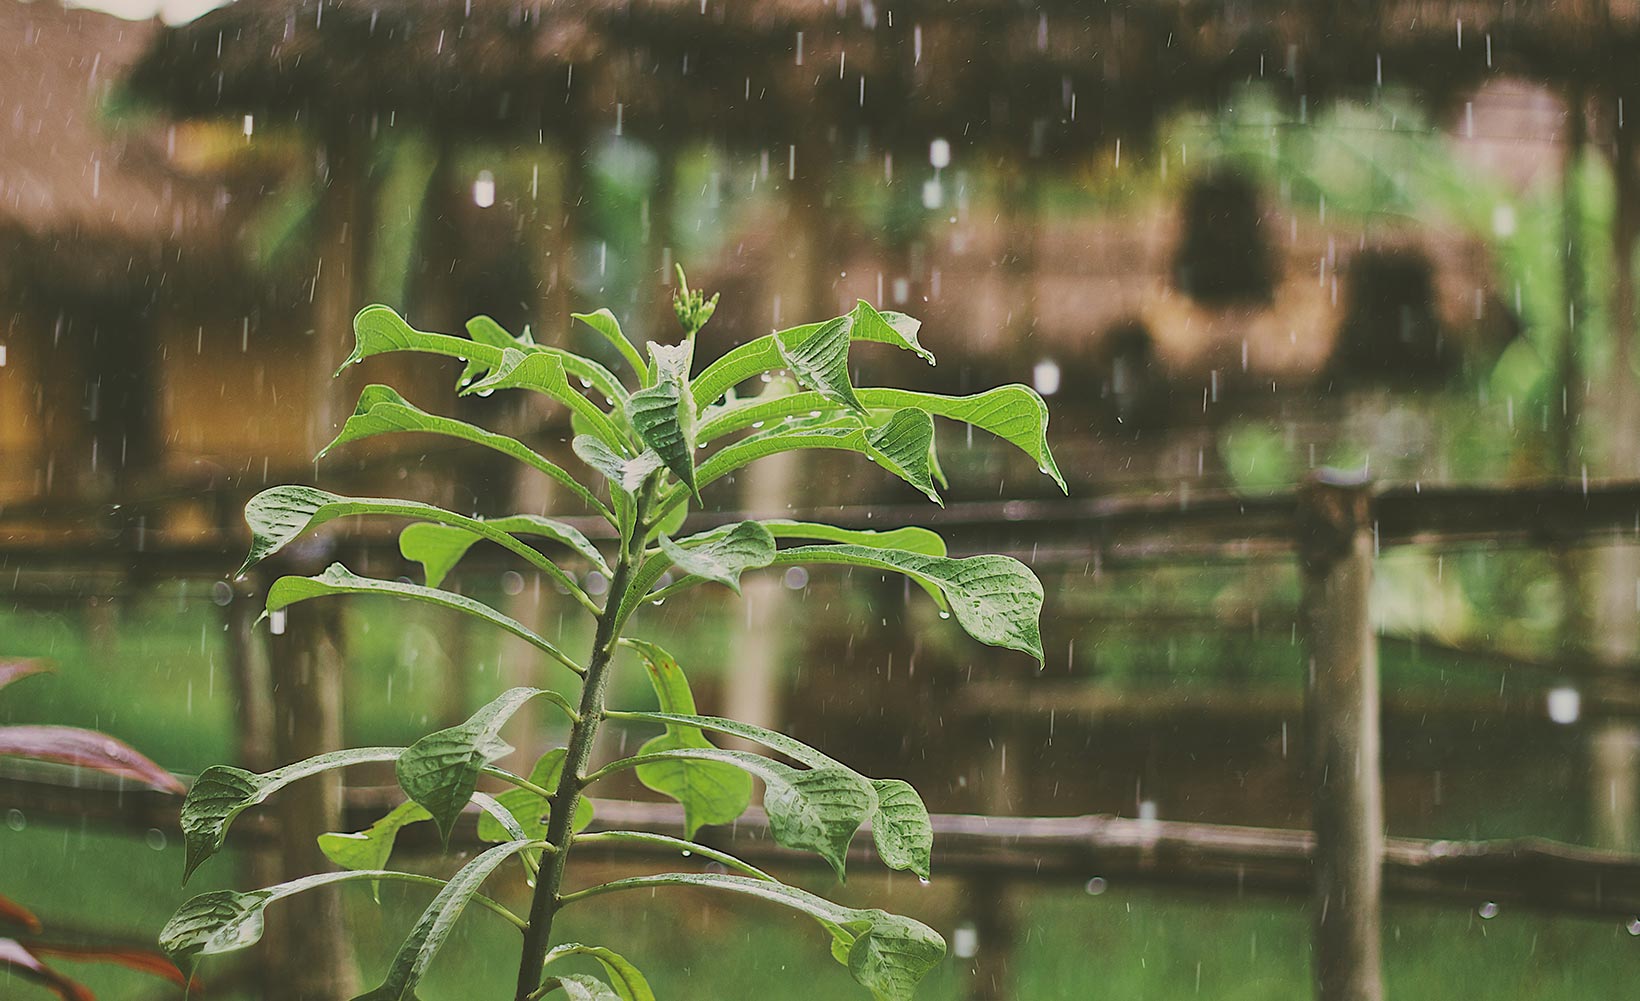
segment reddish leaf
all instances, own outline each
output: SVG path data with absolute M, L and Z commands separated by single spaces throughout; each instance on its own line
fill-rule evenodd
M 25 907 L 0 895 L 0 922 L 18 925 L 32 932 L 39 932 L 42 926 L 38 918 Z
M 180 795 L 186 791 L 179 781 L 155 763 L 121 741 L 95 731 L 65 726 L 34 725 L 26 726 L 0 727 L 0 756 L 15 756 L 85 767 L 109 774 L 138 780 L 158 789 Z
M 182 987 L 188 987 L 187 980 L 179 969 L 161 953 L 142 949 L 33 943 L 28 947 L 35 955 L 60 957 L 76 961 L 98 962 L 118 965 L 168 980 Z
M 83 986 L 49 968 L 26 948 L 15 940 L 0 938 L 0 969 L 15 973 L 23 979 L 38 983 L 57 993 L 65 1001 L 95 1001 L 94 995 Z
M 51 668 L 48 662 L 42 659 L 12 659 L 10 660 L 0 660 L 0 689 L 12 682 L 33 674 L 48 672 Z

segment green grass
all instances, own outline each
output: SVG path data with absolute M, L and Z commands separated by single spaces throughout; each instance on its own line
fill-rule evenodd
M 1077 889 L 1019 890 L 1015 897 L 1015 997 L 1029 1001 L 1097 997 L 1111 1001 L 1166 1001 L 1194 997 L 1239 1001 L 1305 997 L 1308 992 L 1308 923 L 1302 908 L 1291 903 L 1150 891 L 1115 884 L 1096 897 Z M 824 933 L 808 919 L 767 906 L 699 892 L 681 891 L 603 898 L 607 906 L 570 908 L 560 923 L 560 939 L 610 944 L 641 966 L 663 999 L 798 997 L 811 1001 L 864 1001 L 865 994 L 829 956 Z M 1628 996 L 1640 971 L 1640 945 L 1619 923 L 1558 918 L 1506 910 L 1489 921 L 1462 907 L 1392 906 L 1386 915 L 1385 972 L 1392 998 L 1498 997 L 1518 1001 L 1581 1001 Z M 142 840 L 33 823 L 20 832 L 0 828 L 0 853 L 8 892 L 30 903 L 50 926 L 150 940 L 174 906 L 189 894 L 223 885 L 235 869 L 232 854 L 211 862 L 185 892 L 179 887 L 180 853 L 176 838 Z M 469 911 L 420 994 L 427 1001 L 508 996 L 516 960 L 517 934 L 476 907 Z M 365 988 L 381 975 L 397 943 L 428 898 L 426 890 L 385 886 L 380 907 L 362 887 L 343 891 Z M 964 913 L 955 877 L 938 875 L 929 889 L 905 878 L 885 879 L 862 869 L 846 888 L 814 884 L 851 904 L 894 908 L 919 916 L 951 938 Z M 106 1001 L 155 997 L 154 982 L 125 971 L 78 965 L 73 968 Z M 951 957 L 924 983 L 920 1001 L 958 1001 L 971 963 Z M 520 909 L 525 905 L 516 872 L 508 868 L 493 884 L 496 894 Z M 47 1001 L 49 994 L 0 976 L 0 997 Z M 216 959 L 201 970 L 207 979 L 227 965 Z
M 1077 890 L 1018 890 L 1017 998 L 1302 998 L 1309 988 L 1306 915 L 1297 905 L 1214 896 L 1183 896 L 1115 886 L 1097 898 Z M 119 614 L 73 610 L 0 612 L 4 654 L 49 657 L 58 670 L 0 692 L 0 721 L 64 722 L 103 728 L 185 773 L 231 757 L 232 704 L 223 667 L 221 613 L 204 589 L 171 585 L 126 604 Z M 816 1001 L 859 999 L 863 994 L 828 954 L 824 936 L 806 919 L 767 907 L 699 892 L 606 898 L 609 906 L 566 913 L 560 937 L 618 945 L 650 974 L 662 998 L 799 997 Z M 1394 997 L 1492 996 L 1529 1001 L 1621 997 L 1640 972 L 1635 940 L 1616 922 L 1592 922 L 1508 912 L 1484 922 L 1469 908 L 1392 907 L 1386 926 L 1386 974 Z M 232 882 L 232 855 L 214 861 L 185 892 L 177 883 L 181 867 L 176 831 L 122 837 L 24 816 L 22 831 L 0 826 L 0 891 L 33 906 L 51 927 L 150 941 L 171 910 L 191 893 Z M 406 741 L 486 700 L 502 687 L 500 643 L 480 629 L 459 640 L 418 608 L 391 601 L 355 601 L 350 607 L 349 739 L 356 743 Z M 1124 686 L 1187 684 L 1209 697 L 1227 651 L 1279 678 L 1297 669 L 1289 636 L 1278 631 L 1260 639 L 1178 638 L 1171 645 L 1135 637 L 1077 644 L 1077 665 Z M 517 936 L 487 914 L 473 911 L 439 962 L 423 994 L 425 1001 L 506 995 Z M 363 890 L 343 890 L 365 985 L 378 975 L 427 896 L 422 890 L 389 887 L 379 908 Z M 708 597 L 655 610 L 649 628 L 709 677 L 720 663 L 737 606 Z M 923 917 L 949 936 L 964 917 L 956 882 L 940 877 L 930 889 L 861 872 L 838 894 L 849 903 L 881 906 Z M 1462 813 L 1524 832 L 1557 833 L 1555 819 L 1581 791 L 1559 787 L 1554 795 L 1523 788 L 1501 798 L 1474 791 Z M 1102 592 L 1138 604 L 1171 592 L 1210 602 L 1233 578 L 1181 573 Z M 1385 658 L 1387 684 L 1494 685 L 1424 657 Z M 154 997 L 153 983 L 129 972 L 63 964 L 91 984 L 103 1001 Z M 930 1001 L 963 998 L 967 964 L 954 958 L 931 976 L 919 997 Z M 637 672 L 625 672 L 618 701 L 640 706 L 650 699 Z M 840 615 L 852 607 L 847 597 L 821 588 L 806 597 Z M 445 682 L 441 665 L 458 650 L 466 670 L 459 686 Z M 48 997 L 0 976 L 0 997 Z M 568 618 L 561 624 L 571 650 L 586 645 L 583 626 Z M 495 891 L 523 909 L 522 890 L 516 886 Z M 1276 596 L 1291 586 L 1277 578 Z

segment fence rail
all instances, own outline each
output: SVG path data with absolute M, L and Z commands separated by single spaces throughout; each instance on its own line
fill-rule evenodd
M 917 524 L 942 532 L 957 552 L 1004 551 L 1030 555 L 1035 563 L 1245 558 L 1289 554 L 1296 548 L 1301 489 L 1254 496 L 1219 490 L 1196 493 L 1184 488 L 1156 496 L 953 503 L 943 509 L 922 505 L 843 505 L 792 511 L 791 518 L 824 520 L 853 529 Z M 1640 544 L 1640 483 L 1539 483 L 1514 486 L 1388 486 L 1371 492 L 1373 536 L 1376 547 L 1508 541 L 1545 546 L 1567 546 L 1626 537 Z M 20 583 L 23 573 L 69 569 L 108 581 L 178 577 L 221 578 L 242 559 L 244 544 L 236 529 L 205 540 L 181 543 L 154 539 L 144 523 L 111 520 L 97 536 L 76 537 L 71 544 L 22 530 L 31 516 L 0 511 L 0 567 Z M 397 561 L 396 534 L 377 524 L 329 537 L 337 548 L 371 557 Z M 596 517 L 562 517 L 595 539 L 608 537 L 608 525 Z M 702 513 L 693 523 L 705 527 L 742 520 L 750 515 L 734 510 Z
M 1151 886 L 1303 899 L 1311 883 L 1315 837 L 1308 831 L 1124 818 L 1102 815 L 1055 817 L 994 817 L 937 813 L 933 819 L 937 875 L 1000 875 L 1016 881 L 1061 885 L 1103 879 L 1108 887 Z M 1392 898 L 1476 907 L 1487 904 L 1629 923 L 1640 916 L 1640 855 L 1601 851 L 1537 838 L 1467 841 L 1389 838 L 1382 863 L 1386 891 Z M 179 805 L 173 796 L 101 785 L 72 785 L 35 776 L 0 775 L 0 810 L 16 810 L 36 822 L 71 819 L 111 830 L 175 832 Z M 754 808 L 732 827 L 705 829 L 697 838 L 749 861 L 820 870 L 825 865 L 813 855 L 783 848 L 772 842 L 762 810 Z M 674 804 L 599 799 L 593 830 L 638 829 L 683 836 L 683 810 Z M 345 805 L 348 829 L 363 829 L 400 801 L 397 789 L 354 788 Z M 648 844 L 588 845 L 587 856 L 641 862 L 675 859 L 677 854 Z M 235 822 L 235 843 L 267 844 L 275 835 L 265 816 L 251 812 Z M 411 850 L 437 848 L 434 832 L 411 827 L 402 832 L 399 843 Z M 873 862 L 866 829 L 857 837 L 849 859 L 864 873 Z M 475 808 L 451 840 L 455 847 L 475 847 Z

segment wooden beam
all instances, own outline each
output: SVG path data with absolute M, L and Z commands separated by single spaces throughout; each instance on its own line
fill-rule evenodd
M 1260 895 L 1281 899 L 1302 900 L 1310 886 L 1314 838 L 1310 832 L 1107 816 L 1023 817 L 935 814 L 935 877 L 992 873 L 1013 881 L 1062 886 L 1100 876 L 1111 887 L 1158 887 L 1209 894 Z M 1545 913 L 1628 923 L 1640 912 L 1640 855 L 1598 850 L 1540 839 L 1461 841 L 1388 838 L 1383 850 L 1384 888 L 1391 899 L 1473 908 L 1488 903 Z M 19 809 L 38 824 L 86 825 L 138 835 L 151 829 L 175 830 L 179 805 L 174 797 L 105 784 L 81 772 L 78 785 L 67 784 L 65 770 L 8 763 L 0 777 L 0 809 Z M 700 838 L 752 862 L 820 871 L 826 867 L 815 855 L 783 849 L 771 840 L 762 811 L 753 809 L 731 827 L 705 829 Z M 643 829 L 682 837 L 684 813 L 676 804 L 598 800 L 594 829 Z M 397 787 L 349 789 L 344 830 L 361 830 L 404 799 Z M 267 846 L 275 833 L 266 810 L 251 810 L 235 821 L 230 840 L 245 847 Z M 650 846 L 587 847 L 588 856 L 652 863 L 673 861 L 677 856 Z M 437 834 L 428 825 L 415 825 L 402 832 L 399 843 L 408 851 L 438 852 Z M 456 828 L 452 847 L 470 850 L 475 844 L 476 808 Z M 869 839 L 862 831 L 849 854 L 863 872 L 876 865 Z
M 1306 694 L 1307 760 L 1312 797 L 1314 879 L 1311 892 L 1313 978 L 1318 1001 L 1382 1001 L 1381 914 L 1384 838 L 1377 641 L 1369 611 L 1374 555 L 1371 490 L 1367 483 L 1322 475 L 1311 480 L 1301 495 L 1298 528 L 1303 590 L 1302 607 L 1309 656 Z

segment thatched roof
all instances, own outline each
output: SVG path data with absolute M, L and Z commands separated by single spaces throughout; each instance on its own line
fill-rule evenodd
M 263 115 L 304 120 L 317 127 L 346 123 L 385 128 L 402 121 L 430 124 L 460 137 L 526 122 L 537 126 L 563 119 L 567 98 L 576 91 L 578 73 L 598 52 L 585 18 L 592 5 L 559 0 L 525 3 L 492 3 L 461 0 L 238 0 L 185 25 L 162 32 L 128 78 L 132 91 L 184 117 Z
M 1 271 L 26 271 L 35 285 L 80 288 L 149 281 L 190 247 L 208 251 L 202 257 L 220 260 L 226 193 L 213 181 L 200 181 L 172 168 L 167 157 L 168 130 L 160 126 L 122 128 L 108 120 L 104 103 L 113 85 L 153 39 L 158 24 L 130 22 L 88 10 L 66 10 L 51 0 L 0 0 L 0 239 Z
M 1508 71 L 1549 81 L 1587 80 L 1619 93 L 1640 82 L 1640 66 L 1624 55 L 1640 44 L 1640 18 L 1550 0 L 1388 0 L 1374 4 L 1288 3 L 1271 0 L 1150 0 L 1091 3 L 1074 0 L 900 0 L 523 0 L 509 4 L 458 0 L 240 0 L 164 34 L 132 75 L 132 87 L 188 117 L 269 113 L 382 126 L 416 120 L 459 138 L 480 133 L 572 135 L 616 127 L 651 139 L 710 138 L 730 146 L 833 144 L 916 148 L 937 135 L 1016 155 L 1063 157 L 1102 147 L 1118 137 L 1141 142 L 1172 109 L 1221 102 L 1244 83 L 1263 81 L 1310 105 L 1344 94 L 1371 94 L 1378 86 L 1412 87 L 1439 104 L 1452 102 L 1489 76 Z

